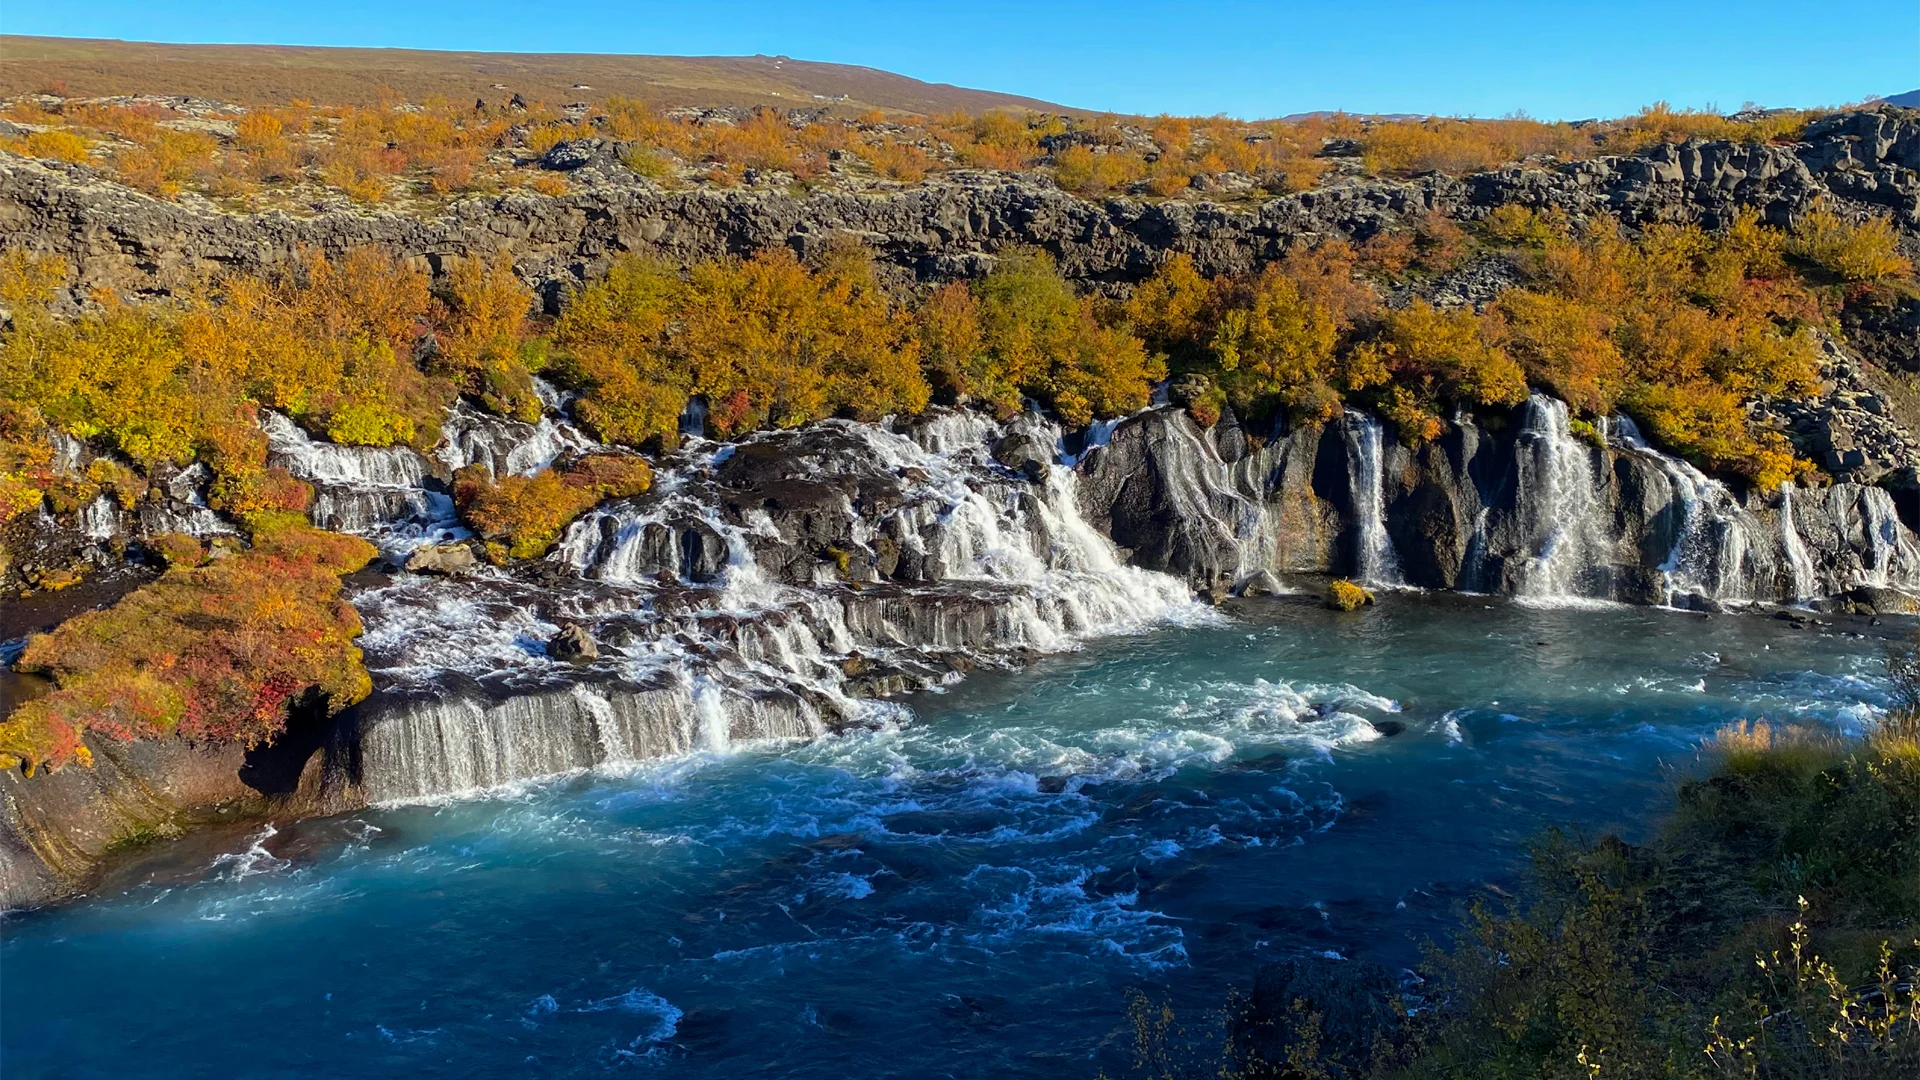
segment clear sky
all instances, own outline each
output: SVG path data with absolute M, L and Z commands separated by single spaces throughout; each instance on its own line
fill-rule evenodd
M 858 0 L 737 0 L 502 2 L 495 0 L 320 0 L 241 3 L 233 0 L 0 0 L 0 32 L 159 41 L 378 46 L 464 50 L 732 55 L 762 53 L 883 68 L 921 79 L 1028 95 L 1081 108 L 1133 113 L 1226 114 L 1250 118 L 1322 109 L 1498 116 L 1518 110 L 1547 119 L 1619 115 L 1661 98 L 1679 106 L 1830 105 L 1920 88 L 1920 0 L 1679 0 L 1430 2 L 1375 0 L 1153 2 L 1149 0 L 1050 0 L 917 3 Z

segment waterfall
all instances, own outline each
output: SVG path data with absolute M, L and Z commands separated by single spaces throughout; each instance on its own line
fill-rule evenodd
M 1849 563 L 1859 563 L 1841 570 L 1836 586 L 1842 589 L 1863 585 L 1886 588 L 1913 587 L 1920 584 L 1920 544 L 1900 520 L 1891 495 L 1882 488 L 1838 483 L 1828 491 L 1828 512 L 1841 531 L 1843 545 L 1853 553 Z
M 1804 545 L 1794 510 L 1793 497 L 1795 486 L 1791 481 L 1783 481 L 1780 487 L 1781 503 L 1779 513 L 1781 547 L 1791 574 L 1792 595 L 1788 599 L 1795 603 L 1813 598 L 1816 588 L 1816 571 Z
M 367 663 L 399 703 L 374 709 L 361 721 L 363 785 L 370 798 L 417 798 L 692 749 L 726 752 L 746 740 L 806 738 L 847 725 L 898 722 L 901 708 L 864 694 L 942 685 L 961 670 L 1074 647 L 1086 637 L 1146 628 L 1168 619 L 1210 617 L 1178 579 L 1128 566 L 1079 512 L 1076 474 L 1056 467 L 1035 481 L 995 463 L 990 453 L 1007 430 L 983 415 L 947 412 L 904 430 L 835 421 L 751 437 L 731 448 L 695 441 L 658 468 L 653 492 L 600 506 L 571 525 L 546 561 L 553 570 L 538 587 L 494 575 L 452 580 L 408 576 L 355 597 L 368 622 Z M 584 667 L 557 661 L 544 648 L 562 620 L 588 627 L 602 655 Z M 763 505 L 756 484 L 768 484 L 792 505 Z M 883 578 L 883 553 L 900 575 Z M 1044 444 L 1053 445 L 1059 433 L 1044 424 Z
M 697 682 L 693 694 L 694 709 L 698 716 L 703 748 L 712 753 L 723 754 L 731 751 L 730 721 L 720 689 L 710 681 L 703 679 Z
M 435 450 L 435 458 L 452 471 L 473 464 L 484 466 L 493 476 L 529 475 L 547 467 L 563 455 L 606 451 L 606 447 L 589 438 L 567 421 L 544 415 L 535 425 L 482 413 L 464 401 L 456 403 L 444 422 L 442 440 Z
M 316 525 L 338 531 L 365 535 L 392 531 L 389 526 L 408 521 L 445 528 L 452 525 L 453 509 L 450 499 L 423 486 L 429 475 L 427 462 L 416 452 L 402 447 L 360 447 L 315 440 L 286 416 L 262 410 L 258 420 L 269 441 L 269 463 L 286 468 L 290 474 L 313 485 L 315 496 L 308 515 Z
M 1674 543 L 1666 560 L 1658 567 L 1665 577 L 1669 605 L 1677 598 L 1696 596 L 1719 602 L 1756 600 L 1754 586 L 1760 578 L 1760 549 L 1753 541 L 1752 516 L 1736 505 L 1725 486 L 1707 477 L 1689 463 L 1660 454 L 1659 463 L 1671 483 L 1679 517 Z
M 234 529 L 209 507 L 205 493 L 212 480 L 212 472 L 205 463 L 196 462 L 172 476 L 166 483 L 167 499 L 150 498 L 141 502 L 136 510 L 141 532 L 148 537 L 169 533 L 181 533 L 198 537 L 232 533 Z
M 119 517 L 117 505 L 112 496 L 103 494 L 97 497 L 81 508 L 78 514 L 78 526 L 83 535 L 93 541 L 104 541 L 112 538 L 119 529 Z
M 1395 585 L 1403 582 L 1397 556 L 1385 525 L 1383 429 L 1377 420 L 1363 413 L 1349 411 L 1344 415 L 1342 427 L 1347 451 L 1347 469 L 1352 505 L 1356 575 L 1359 580 L 1372 584 Z
M 1614 417 L 1610 430 L 1620 447 L 1654 463 L 1669 485 L 1674 526 L 1669 552 L 1658 568 L 1662 576 L 1663 602 L 1670 606 L 1691 606 L 1697 599 L 1717 603 L 1742 603 L 1777 599 L 1779 589 L 1775 579 L 1776 555 L 1784 559 L 1794 579 L 1792 600 L 1813 595 L 1813 567 L 1807 558 L 1793 518 L 1790 485 L 1783 485 L 1778 551 L 1755 515 L 1740 505 L 1726 485 L 1707 476 L 1691 464 L 1651 448 L 1629 417 Z
M 280 413 L 264 410 L 259 415 L 259 423 L 268 438 L 271 463 L 287 468 L 297 478 L 317 483 L 379 487 L 417 487 L 427 475 L 426 463 L 418 454 L 408 449 L 395 447 L 360 447 L 315 440 L 290 419 Z
M 1603 506 L 1597 497 L 1593 460 L 1595 450 L 1572 436 L 1566 403 L 1535 393 L 1528 401 L 1525 424 L 1518 438 L 1516 454 L 1522 503 L 1530 513 L 1530 527 L 1536 548 L 1523 565 L 1515 585 L 1516 594 L 1529 597 L 1558 598 L 1605 596 L 1590 579 L 1593 571 L 1604 566 L 1609 544 L 1608 523 L 1598 520 Z

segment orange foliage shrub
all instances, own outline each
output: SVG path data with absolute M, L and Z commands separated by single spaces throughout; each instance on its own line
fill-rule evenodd
M 534 475 L 492 478 L 483 466 L 468 466 L 455 476 L 455 500 L 462 517 L 488 545 L 488 551 L 496 560 L 537 558 L 549 550 L 567 524 L 604 499 L 643 494 L 651 485 L 651 470 L 642 459 L 615 455 L 598 455 L 581 458 L 565 467 L 542 470 Z
M 621 441 L 672 440 L 689 397 L 699 393 L 709 402 L 708 421 L 718 435 L 734 435 L 766 426 L 787 427 L 839 413 L 871 419 L 893 412 L 913 413 L 925 408 L 930 390 L 918 362 L 919 339 L 911 316 L 896 307 L 880 289 L 865 249 L 836 249 L 811 271 L 785 249 L 774 249 L 748 260 L 701 264 L 683 280 L 666 267 L 630 260 L 581 293 L 554 327 L 570 373 L 587 387 L 579 415 L 604 437 Z
M 436 319 L 438 350 L 432 368 L 455 378 L 466 391 L 478 397 L 489 410 L 527 422 L 537 421 L 543 408 L 531 378 L 546 366 L 544 349 L 530 340 L 528 314 L 535 300 L 532 291 L 516 276 L 510 257 L 504 254 L 489 262 L 474 258 L 458 260 L 448 273 Z
M 1055 178 L 1060 187 L 1073 193 L 1087 196 L 1104 194 L 1122 188 L 1144 177 L 1148 170 L 1147 164 L 1140 158 L 1122 153 L 1097 153 L 1085 145 L 1075 144 L 1054 155 Z
M 185 348 L 208 381 L 260 404 L 283 410 L 312 430 L 340 441 L 366 445 L 408 444 L 427 449 L 439 438 L 439 417 L 452 396 L 447 382 L 423 375 L 410 359 L 427 324 L 429 298 L 426 274 L 370 248 L 360 248 L 333 262 L 311 253 L 298 264 L 264 280 L 232 274 L 192 306 L 180 322 Z
M 1376 342 L 1381 363 L 1395 380 L 1429 400 L 1433 396 L 1474 405 L 1500 406 L 1517 404 L 1527 398 L 1527 380 L 1519 364 L 1496 344 L 1489 342 L 1489 325 L 1469 310 L 1442 311 L 1418 300 L 1409 307 L 1387 314 Z
M 257 536 L 254 549 L 198 567 L 186 559 L 110 608 L 74 617 L 52 632 L 30 638 L 20 666 L 52 676 L 57 689 L 16 709 L 0 726 L 0 764 L 50 768 L 91 757 L 82 740 L 87 733 L 123 740 L 174 735 L 254 744 L 269 740 L 284 728 L 289 703 L 312 692 L 333 712 L 366 697 L 372 688 L 353 640 L 362 631 L 358 615 L 340 596 L 340 578 L 370 560 L 375 550 L 363 540 L 293 525 Z

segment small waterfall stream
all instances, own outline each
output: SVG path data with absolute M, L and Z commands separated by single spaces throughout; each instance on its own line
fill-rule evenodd
M 1536 393 L 1527 404 L 1525 425 L 1519 437 L 1516 452 L 1523 507 L 1530 512 L 1530 526 L 1536 541 L 1534 552 L 1523 567 L 1515 589 L 1519 595 L 1540 598 L 1576 598 L 1594 595 L 1588 572 L 1606 563 L 1608 524 L 1598 519 L 1602 506 L 1597 496 L 1593 461 L 1597 450 L 1573 436 L 1566 404 Z
M 1352 507 L 1356 577 L 1367 584 L 1396 585 L 1404 583 L 1399 562 L 1385 524 L 1383 431 L 1380 421 L 1364 413 L 1349 410 L 1342 418 L 1342 429 L 1347 451 L 1347 465 Z
M 1781 544 L 1791 575 L 1792 596 L 1787 599 L 1797 604 L 1815 596 L 1816 583 L 1815 570 L 1800 532 L 1800 527 L 1794 511 L 1793 495 L 1796 486 L 1790 481 L 1781 483 L 1779 519 Z

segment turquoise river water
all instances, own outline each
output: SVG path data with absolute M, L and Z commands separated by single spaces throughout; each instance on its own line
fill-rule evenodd
M 1087 1076 L 1124 1066 L 1126 995 L 1141 988 L 1202 1012 L 1268 961 L 1310 952 L 1409 967 L 1480 889 L 1514 882 L 1528 839 L 1550 824 L 1640 834 L 1716 726 L 1748 715 L 1860 728 L 1884 702 L 1877 628 L 1798 630 L 1774 619 L 1607 607 L 1536 608 L 1472 597 L 1397 595 L 1353 616 L 1285 600 L 1237 608 L 1217 623 L 1102 641 L 1015 673 L 989 673 L 913 702 L 914 724 L 798 745 L 742 749 L 533 784 L 491 796 L 192 837 L 121 868 L 89 899 L 0 922 L 0 1063 L 9 1079 L 110 1077 Z

